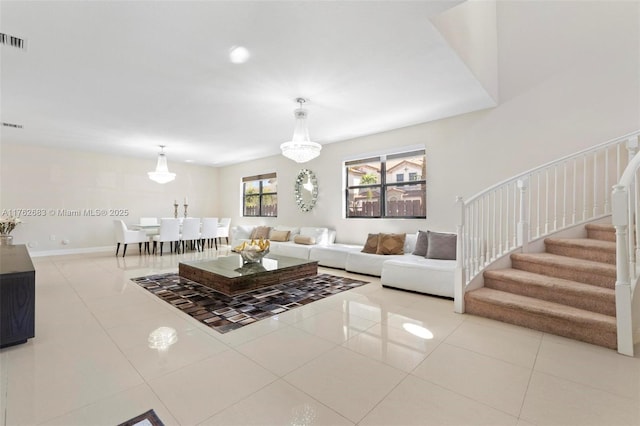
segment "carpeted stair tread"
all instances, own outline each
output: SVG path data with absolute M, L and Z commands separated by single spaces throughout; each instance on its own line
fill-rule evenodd
M 465 297 L 466 312 L 518 325 L 615 349 L 617 345 L 616 330 L 616 321 L 615 317 L 584 310 L 556 303 L 484 287 L 467 293 Z
M 608 288 L 614 288 L 616 276 L 616 266 L 609 264 L 564 256 L 548 253 L 515 253 L 511 255 L 512 267 L 515 269 L 521 269 L 530 272 L 576 281 Z
M 540 299 L 607 315 L 615 316 L 615 290 L 559 278 L 539 274 L 516 269 L 489 270 L 484 272 L 484 286 L 488 288 Z
M 588 238 L 615 242 L 616 238 L 615 235 L 615 229 L 613 225 L 609 224 L 588 224 L 584 226 L 587 231 Z
M 616 242 L 587 238 L 575 238 L 571 239 L 563 238 L 547 238 L 543 241 L 545 242 L 546 252 L 554 254 L 599 262 L 607 263 L 615 265 L 616 259 Z

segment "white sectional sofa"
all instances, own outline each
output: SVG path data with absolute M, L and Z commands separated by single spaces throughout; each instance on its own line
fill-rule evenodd
M 289 239 L 286 241 L 270 241 L 270 252 L 274 254 L 304 259 L 310 259 L 309 254 L 313 247 L 320 246 L 326 246 L 334 243 L 336 234 L 334 230 L 321 227 L 303 227 L 299 228 L 286 226 L 277 226 L 272 229 L 278 231 L 289 231 Z M 245 241 L 250 241 L 254 226 L 237 226 L 231 229 L 231 244 L 233 248 Z M 308 237 L 306 244 L 296 243 L 296 236 Z M 308 244 L 309 241 L 314 241 L 314 244 Z
M 456 260 L 429 259 L 421 255 L 414 255 L 418 234 L 406 234 L 403 250 L 405 254 L 391 255 L 384 255 L 362 252 L 363 246 L 335 243 L 336 232 L 327 228 L 275 226 L 273 230 L 290 232 L 289 240 L 283 242 L 271 241 L 271 253 L 287 256 L 318 261 L 320 266 L 342 269 L 351 272 L 381 277 L 382 286 L 453 298 L 454 277 L 456 264 Z M 237 226 L 231 229 L 232 247 L 249 240 L 254 226 Z M 295 242 L 297 234 L 315 240 L 315 244 L 300 244 Z

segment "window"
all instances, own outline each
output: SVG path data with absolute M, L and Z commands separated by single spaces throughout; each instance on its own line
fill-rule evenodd
M 243 186 L 243 216 L 256 216 L 277 217 L 277 180 L 276 173 L 246 177 L 242 178 Z
M 368 158 L 346 162 L 346 187 L 345 191 L 346 203 L 346 218 L 426 218 L 426 158 L 424 150 L 415 151 Z M 408 174 L 408 181 L 404 180 Z

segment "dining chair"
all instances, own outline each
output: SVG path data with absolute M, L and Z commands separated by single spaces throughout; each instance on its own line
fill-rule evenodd
M 191 247 L 193 250 L 194 242 L 196 243 L 196 249 L 200 252 L 200 218 L 184 218 L 182 225 L 182 231 L 180 235 L 180 240 L 182 247 L 184 253 L 185 249 L 185 242 L 191 242 Z
M 120 244 L 124 244 L 123 253 L 123 257 L 125 256 L 127 248 L 127 244 L 134 243 L 138 243 L 139 245 L 140 254 L 142 254 L 142 243 L 145 243 L 145 252 L 149 252 L 149 239 L 145 231 L 129 230 L 123 220 L 113 220 L 116 240 L 117 243 L 116 256 L 118 255 Z
M 220 225 L 218 228 L 218 232 L 217 237 L 222 243 L 221 238 L 226 238 L 226 242 L 228 246 L 229 242 L 229 237 L 230 223 L 231 219 L 229 218 L 222 218 L 220 221 Z
M 200 237 L 202 242 L 202 246 L 204 249 L 204 243 L 206 239 L 208 249 L 215 243 L 215 247 L 217 251 L 218 224 L 218 218 L 216 217 L 214 218 L 202 218 L 202 228 Z
M 154 217 L 140 217 L 139 222 L 140 225 L 145 226 L 152 226 L 159 225 L 158 218 Z
M 177 253 L 179 253 L 180 229 L 180 223 L 178 219 L 170 218 L 162 218 L 160 221 L 160 226 L 159 233 L 153 237 L 153 253 L 156 254 L 157 244 L 160 241 L 160 254 L 162 257 L 163 251 L 163 242 L 171 242 L 171 253 L 174 249 L 174 244 Z

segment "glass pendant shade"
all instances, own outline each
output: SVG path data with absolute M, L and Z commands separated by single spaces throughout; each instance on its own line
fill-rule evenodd
M 159 154 L 155 171 L 148 173 L 149 178 L 154 181 L 161 184 L 167 183 L 174 180 L 177 175 L 168 171 L 167 161 L 166 156 L 162 150 Z
M 295 123 L 293 137 L 291 141 L 283 143 L 280 147 L 283 155 L 288 158 L 298 163 L 302 163 L 307 162 L 319 156 L 321 149 L 321 145 L 310 140 L 306 120 L 308 113 L 304 108 L 299 108 L 294 111 Z M 305 100 L 297 100 L 301 103 Z

